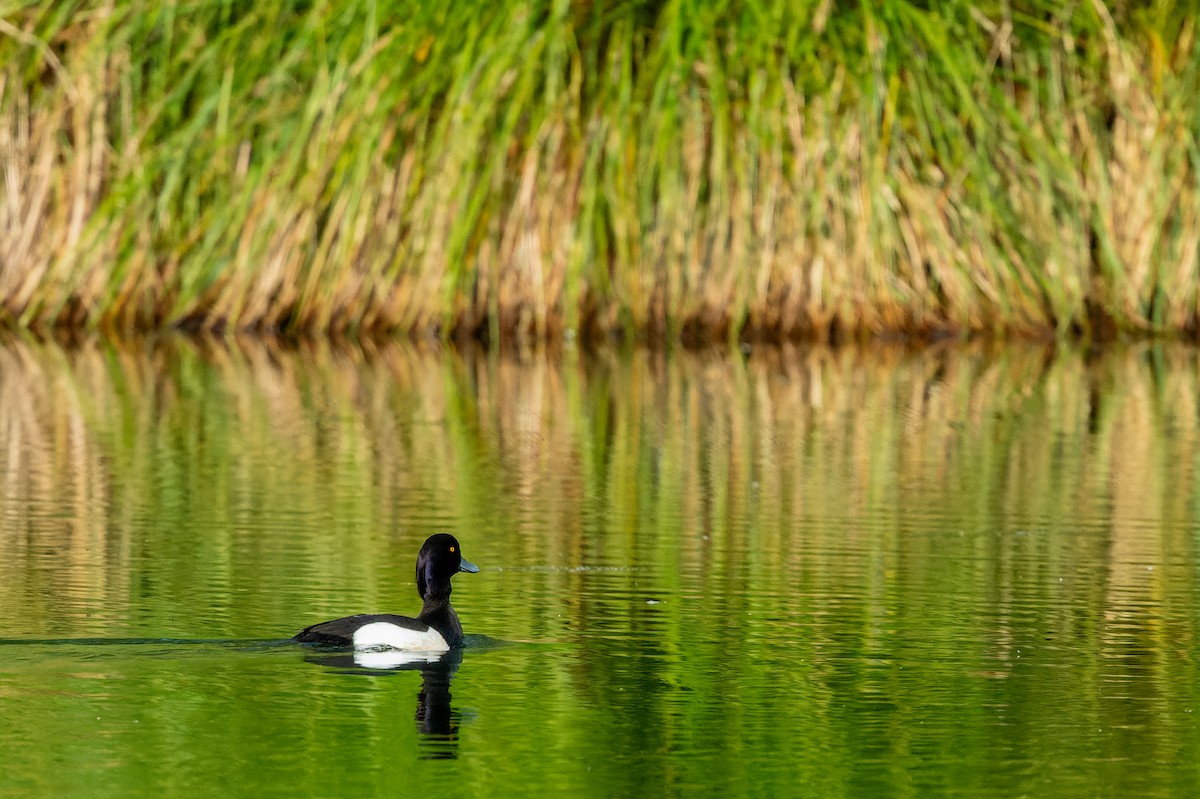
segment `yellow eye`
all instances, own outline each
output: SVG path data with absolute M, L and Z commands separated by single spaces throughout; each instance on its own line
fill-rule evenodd
M 449 549 L 450 552 L 454 552 L 456 551 L 455 547 L 451 546 Z

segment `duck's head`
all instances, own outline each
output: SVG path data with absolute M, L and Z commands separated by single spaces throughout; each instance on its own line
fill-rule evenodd
M 453 575 L 461 571 L 471 573 L 479 573 L 479 568 L 462 557 L 460 544 L 453 535 L 442 533 L 431 536 L 426 540 L 418 554 L 416 564 L 416 578 L 418 591 L 423 600 L 430 597 L 450 596 L 450 580 Z

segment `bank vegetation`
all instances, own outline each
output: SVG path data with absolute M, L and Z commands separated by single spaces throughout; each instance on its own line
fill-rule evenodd
M 500 337 L 619 336 L 669 340 L 838 338 L 871 336 L 1197 334 L 1200 317 L 1200 184 L 1197 173 L 1200 79 L 1194 3 L 771 0 L 359 2 L 53 2 L 0 4 L 0 319 L 18 328 L 257 330 L 298 334 Z

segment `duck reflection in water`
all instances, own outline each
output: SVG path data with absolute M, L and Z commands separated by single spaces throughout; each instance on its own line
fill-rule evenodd
M 462 661 L 462 649 L 441 653 L 425 653 L 385 650 L 306 656 L 306 661 L 348 673 L 377 676 L 394 674 L 401 671 L 419 670 L 422 676 L 414 717 L 417 731 L 422 737 L 422 759 L 453 759 L 457 757 L 458 740 L 462 713 L 453 709 L 450 685 Z

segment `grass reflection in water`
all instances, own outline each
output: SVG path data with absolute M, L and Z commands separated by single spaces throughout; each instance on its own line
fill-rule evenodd
M 319 795 L 403 792 L 399 785 L 447 795 L 532 793 L 818 795 L 1167 795 L 1197 787 L 1196 671 L 1197 351 L 1149 344 L 1089 354 L 1051 348 L 773 349 L 749 353 L 564 352 L 490 356 L 387 345 L 368 350 L 314 344 L 287 351 L 256 343 L 163 339 L 126 347 L 90 341 L 71 349 L 12 341 L 0 348 L 0 605 L 6 616 L 0 694 L 28 710 L 0 724 L 10 763 L 0 787 L 15 795 L 286 791 Z M 416 613 L 411 556 L 428 533 L 454 531 L 482 571 L 453 594 L 470 645 L 455 662 L 370 671 L 350 654 L 274 645 L 308 621 L 364 611 Z M 453 781 L 431 756 L 456 756 Z

